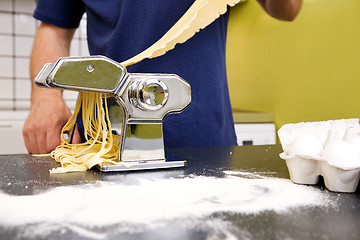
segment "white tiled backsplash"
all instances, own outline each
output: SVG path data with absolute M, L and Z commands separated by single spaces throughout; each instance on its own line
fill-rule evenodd
M 22 127 L 30 107 L 30 93 L 31 83 L 29 75 L 29 65 L 31 50 L 36 29 L 39 25 L 39 21 L 35 20 L 32 15 L 36 5 L 36 0 L 0 0 L 0 154 L 17 153 L 25 153 L 26 151 L 22 137 Z M 89 56 L 86 37 L 86 17 L 85 15 L 77 31 L 74 36 L 70 51 L 70 55 L 75 56 Z M 77 97 L 77 92 L 64 91 L 64 98 L 70 109 L 74 108 Z
M 29 63 L 32 45 L 36 29 L 39 25 L 39 21 L 35 20 L 32 15 L 36 5 L 36 0 L 0 0 L 0 90 L 0 111 L 28 111 L 30 106 L 30 90 L 31 84 L 29 74 Z M 86 36 L 86 20 L 83 19 L 78 30 L 76 32 L 71 46 L 70 55 L 77 56 L 85 56 L 89 55 L 87 47 Z M 71 109 L 76 104 L 77 92 L 65 92 L 64 95 L 65 100 Z

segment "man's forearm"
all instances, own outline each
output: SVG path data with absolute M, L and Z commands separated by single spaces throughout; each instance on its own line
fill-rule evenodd
M 50 93 L 56 95 L 61 95 L 61 91 L 57 90 L 52 90 L 48 89 L 38 88 L 34 86 L 34 79 L 45 63 L 49 63 L 54 62 L 60 57 L 69 55 L 70 42 L 74 32 L 74 30 L 67 30 L 58 28 L 54 26 L 48 24 L 42 23 L 39 28 L 36 34 L 33 47 L 30 64 L 30 75 L 32 83 L 31 101 L 36 100 L 36 97 L 42 94 Z
M 30 74 L 32 83 L 31 100 L 31 106 L 29 114 L 25 122 L 23 130 L 24 142 L 28 152 L 32 154 L 43 153 L 48 153 L 54 149 L 60 142 L 60 137 L 61 129 L 71 116 L 71 112 L 66 105 L 62 97 L 62 93 L 60 90 L 34 87 L 34 79 L 45 63 L 53 63 L 60 57 L 69 56 L 69 47 L 74 30 L 55 27 L 55 26 L 42 23 L 36 33 L 30 64 Z
M 298 14 L 301 8 L 302 4 L 302 0 L 257 0 L 259 3 L 269 15 L 273 17 L 281 20 L 290 21 L 294 20 Z

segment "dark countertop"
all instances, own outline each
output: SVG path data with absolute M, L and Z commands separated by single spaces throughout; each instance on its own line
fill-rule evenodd
M 29 155 L 0 155 L 0 191 L 10 195 L 20 196 L 33 195 L 62 186 L 93 184 L 103 181 L 131 184 L 140 178 L 149 179 L 183 178 L 189 176 L 213 176 L 223 178 L 225 170 L 241 171 L 255 173 L 268 177 L 289 178 L 288 171 L 284 161 L 278 156 L 282 151 L 281 145 L 269 145 L 267 146 L 252 146 L 209 148 L 183 149 L 170 149 L 167 154 L 179 156 L 187 160 L 188 164 L 185 168 L 154 171 L 144 171 L 121 173 L 103 173 L 95 169 L 84 172 L 65 174 L 49 174 L 49 169 L 58 166 L 56 162 L 48 157 L 33 157 Z M 246 213 L 220 213 L 208 217 L 214 220 L 221 219 L 231 224 L 232 234 L 240 238 L 251 239 L 359 239 L 360 233 L 360 201 L 359 186 L 355 193 L 349 194 L 329 192 L 325 188 L 321 180 L 317 185 L 309 187 L 319 189 L 335 199 L 336 204 L 324 206 L 300 207 L 285 212 L 267 211 L 252 214 Z M 105 239 L 225 239 L 227 235 L 210 236 L 205 229 L 180 226 L 171 222 L 164 226 L 133 233 L 129 232 L 116 232 Z M 0 225 L 0 239 L 21 239 L 26 238 L 22 233 L 24 226 L 8 228 Z M 46 239 L 87 239 L 87 236 L 79 236 L 74 232 L 70 231 L 62 232 L 56 231 L 43 237 Z M 98 232 L 113 230 L 98 228 Z M 176 236 L 175 232 L 182 232 Z M 36 235 L 36 239 L 42 238 Z

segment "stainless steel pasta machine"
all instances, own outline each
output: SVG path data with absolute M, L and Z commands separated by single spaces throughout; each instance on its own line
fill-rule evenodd
M 181 167 L 185 166 L 186 160 L 167 161 L 165 155 L 162 123 L 165 115 L 183 111 L 191 102 L 191 89 L 189 84 L 177 75 L 169 74 L 152 74 L 128 73 L 125 67 L 119 63 L 103 56 L 93 56 L 89 57 L 62 57 L 55 63 L 46 63 L 34 81 L 37 86 L 80 91 L 88 91 L 105 93 L 110 101 L 114 102 L 109 108 L 109 115 L 113 134 L 120 136 L 119 164 L 102 164 L 98 166 L 101 171 L 123 171 Z

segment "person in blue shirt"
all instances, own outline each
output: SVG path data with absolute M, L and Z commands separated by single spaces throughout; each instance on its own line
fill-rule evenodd
M 104 55 L 118 62 L 126 60 L 145 50 L 165 34 L 189 8 L 195 0 L 159 0 L 155 1 L 141 0 L 112 0 L 104 1 L 82 0 L 39 0 L 33 16 L 41 22 L 35 37 L 30 64 L 30 75 L 32 81 L 45 63 L 54 62 L 60 57 L 68 56 L 72 37 L 84 13 L 87 13 L 87 32 L 89 51 L 91 55 Z M 164 55 L 153 59 L 146 59 L 136 64 L 127 67 L 128 72 L 139 73 L 162 73 L 177 74 L 191 84 L 192 94 L 192 103 L 183 113 L 166 116 L 164 120 L 164 130 L 165 148 L 188 147 L 230 146 L 237 145 L 227 84 L 225 54 L 228 13 L 226 13 L 183 44 L 178 44 L 175 48 Z M 29 154 L 49 153 L 59 145 L 61 130 L 72 114 L 63 100 L 61 90 L 35 87 L 32 83 L 30 112 L 23 129 L 24 141 Z M 302 0 L 257 0 L 266 12 L 277 19 L 289 21 L 294 20 L 301 8 Z M 77 129 L 73 139 L 73 143 L 79 143 L 81 138 Z

